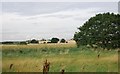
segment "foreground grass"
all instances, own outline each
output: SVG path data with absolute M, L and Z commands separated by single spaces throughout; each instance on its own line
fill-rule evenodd
M 42 72 L 43 64 L 46 59 L 51 63 L 50 66 L 50 72 L 58 72 L 62 69 L 65 69 L 66 72 L 118 72 L 118 55 L 117 51 L 114 50 L 110 51 L 105 51 L 101 50 L 100 53 L 100 58 L 97 58 L 98 53 L 97 51 L 93 51 L 92 48 L 83 47 L 83 46 L 79 48 L 76 47 L 75 44 L 44 44 L 40 45 L 17 45 L 19 46 L 11 45 L 7 45 L 3 46 L 3 52 L 2 54 L 3 58 L 2 60 L 3 64 L 2 68 L 3 72 Z M 9 69 L 10 64 L 14 64 L 13 65 L 12 69 Z

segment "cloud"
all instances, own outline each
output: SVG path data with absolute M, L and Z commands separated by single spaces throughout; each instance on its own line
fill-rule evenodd
M 29 29 L 33 29 L 31 28 L 35 27 L 39 26 L 40 29 L 40 27 L 45 28 L 60 27 L 66 26 L 64 24 L 67 22 L 72 21 L 70 22 L 74 21 L 78 21 L 76 19 L 80 18 L 79 19 L 79 21 L 82 19 L 82 21 L 86 21 L 84 20 L 83 19 L 87 19 L 92 16 L 96 14 L 93 12 L 99 10 L 99 8 L 93 8 L 91 9 L 86 9 L 78 10 L 80 9 L 71 10 L 56 12 L 55 13 L 43 14 L 32 16 L 22 16 L 17 13 L 3 13 L 2 18 L 3 16 L 3 23 L 4 25 L 2 26 L 6 28 L 4 29 L 9 28 L 9 29 L 11 28 L 11 30 L 14 29 L 12 30 L 16 29 L 19 30 L 17 29 L 21 27 L 24 29 L 22 30 Z M 13 27 L 9 27 L 9 26 L 10 25 Z M 46 26 L 51 25 L 48 27 Z M 56 26 L 57 25 L 59 26 Z
M 55 13 L 49 14 L 43 14 L 32 16 L 22 16 L 16 13 L 3 13 L 2 17 L 3 21 L 3 38 L 8 40 L 9 39 L 14 40 L 12 39 L 17 39 L 24 38 L 25 40 L 27 36 L 28 38 L 28 36 L 32 38 L 32 37 L 36 37 L 37 36 L 38 38 L 37 34 L 41 36 L 42 34 L 43 36 L 41 37 L 48 35 L 49 35 L 50 38 L 53 34 L 53 36 L 57 36 L 57 35 L 62 37 L 63 36 L 64 38 L 64 35 L 69 35 L 71 38 L 76 30 L 76 27 L 82 24 L 83 20 L 79 21 L 74 19 L 77 17 L 81 17 L 83 18 L 81 14 L 80 16 L 80 13 L 83 13 L 78 11 L 79 10 L 74 10 L 76 11 L 63 11 Z M 61 15 L 64 16 L 64 20 L 63 17 L 59 16 Z M 60 34 L 64 34 L 62 35 L 58 35 L 58 33 Z M 77 13 L 79 12 L 79 15 Z M 87 19 L 86 16 L 85 18 Z M 67 17 L 68 16 L 70 17 Z M 36 35 L 33 35 L 34 34 Z M 22 37 L 21 36 L 22 34 Z
M 118 9 L 117 7 L 118 3 L 116 2 L 98 2 L 94 1 L 96 2 L 2 2 L 2 10 L 3 14 L 5 12 L 15 13 L 13 12 L 19 13 L 19 15 L 29 16 L 34 15 L 49 13 L 53 13 L 63 11 L 69 10 L 73 10 L 77 8 L 78 9 L 79 9 L 96 8 L 94 7 L 104 9 L 107 11 L 111 10 L 113 11 Z
M 11 11 L 5 12 L 1 15 L 0 16 L 2 16 L 2 23 L 3 21 L 2 30 L 3 40 L 24 40 L 34 38 L 40 39 L 43 38 L 47 38 L 47 39 L 52 37 L 56 37 L 69 39 L 73 37 L 74 33 L 77 31 L 77 27 L 81 26 L 86 21 L 91 17 L 96 15 L 95 14 L 107 12 L 106 11 L 107 8 L 105 9 L 98 7 L 91 7 L 83 8 L 76 6 L 75 7 L 74 6 L 74 4 L 72 8 L 65 9 L 68 7 L 66 6 L 65 7 L 63 6 L 62 8 L 64 9 L 59 9 L 62 7 L 57 6 L 60 8 L 57 10 L 54 11 L 55 8 L 52 9 L 51 12 L 47 12 L 49 7 L 45 10 L 41 9 L 43 10 L 39 13 L 37 13 L 41 10 L 36 11 L 37 9 L 33 12 L 37 12 L 35 13 L 31 13 L 32 11 L 29 13 L 32 14 L 33 15 L 26 15 L 26 13 L 30 14 L 27 12 L 23 11 L 23 12 L 19 10 Z M 114 12 L 115 10 L 113 11 L 111 8 L 111 12 Z M 44 11 L 46 13 L 40 13 Z M 21 13 L 24 13 L 24 15 L 21 15 Z M 68 4 L 69 7 L 69 5 L 73 5 L 72 4 Z M 28 10 L 29 10 L 29 8 L 25 8 Z M 54 5 L 53 6 L 54 8 Z

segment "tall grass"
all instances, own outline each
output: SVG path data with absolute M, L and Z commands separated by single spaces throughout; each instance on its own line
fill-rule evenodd
M 3 46 L 2 53 L 2 61 L 3 63 L 2 68 L 4 72 L 42 72 L 44 60 L 46 60 L 46 59 L 51 63 L 50 68 L 50 72 L 60 72 L 60 70 L 64 68 L 66 72 L 117 72 L 118 70 L 118 55 L 117 51 L 111 50 L 113 51 L 105 51 L 101 50 L 100 53 L 100 58 L 97 58 L 98 52 L 99 51 L 93 51 L 93 49 L 92 48 L 88 48 L 84 46 L 82 46 L 79 48 L 77 48 L 75 44 L 43 44 L 39 45 L 16 45 L 18 46 L 12 45 L 7 45 Z M 9 69 L 10 64 L 14 64 L 13 65 L 12 69 Z M 98 49 L 100 49 L 99 47 Z

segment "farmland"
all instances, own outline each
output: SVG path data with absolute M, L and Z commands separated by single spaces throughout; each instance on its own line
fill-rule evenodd
M 64 68 L 65 72 L 118 72 L 118 52 L 115 50 L 107 51 L 109 50 L 104 50 L 101 48 L 97 48 L 97 50 L 95 50 L 92 48 L 84 46 L 80 46 L 78 49 L 77 47 L 73 42 L 72 44 L 66 43 L 60 44 L 42 44 L 24 45 L 3 45 L 2 48 L 2 71 L 5 72 L 42 72 L 43 68 L 43 64 L 46 59 L 50 62 L 50 72 L 60 72 L 62 68 L 63 70 Z M 10 70 L 10 65 L 13 64 L 12 68 Z M 100 55 L 99 59 L 98 57 L 98 52 Z

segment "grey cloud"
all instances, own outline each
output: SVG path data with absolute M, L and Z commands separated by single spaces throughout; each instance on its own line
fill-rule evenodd
M 1 11 L 6 12 L 17 12 L 21 14 L 22 15 L 34 15 L 48 13 L 56 12 L 66 9 L 68 5 L 69 6 L 71 4 L 67 3 L 69 4 L 61 3 L 56 3 L 52 2 L 54 3 L 51 3 L 47 2 L 49 3 L 45 2 L 46 3 L 42 2 L 11 2 L 5 3 L 7 2 L 3 3 L 2 2 L 3 10 Z
M 2 11 L 5 12 L 9 12 L 13 13 L 11 12 L 16 12 L 20 14 L 21 15 L 26 15 L 24 16 L 31 15 L 35 15 L 48 13 L 52 13 L 66 10 L 78 8 L 79 9 L 85 9 L 91 7 L 91 8 L 94 7 L 100 7 L 104 9 L 105 8 L 109 8 L 108 7 L 112 9 L 116 9 L 114 8 L 116 7 L 111 4 L 117 5 L 117 3 L 115 2 L 70 2 L 72 3 L 66 2 L 3 2 L 2 5 Z M 107 7 L 106 6 L 107 4 Z
M 47 15 L 43 17 L 52 17 L 63 18 L 69 18 L 74 16 L 72 15 L 66 15 L 59 14 L 55 15 Z

